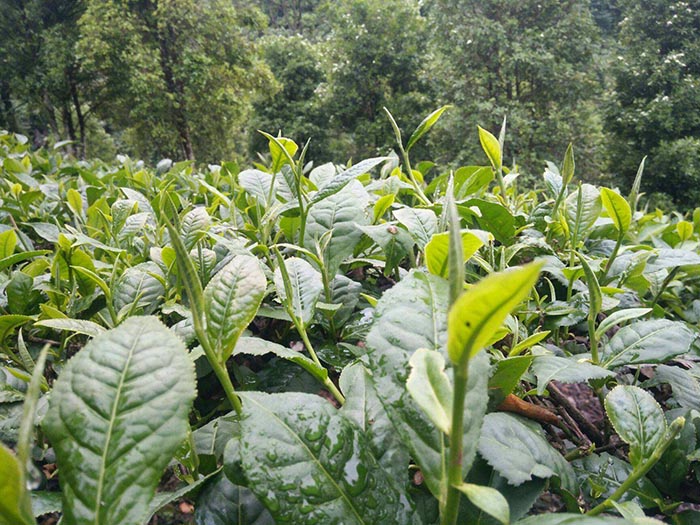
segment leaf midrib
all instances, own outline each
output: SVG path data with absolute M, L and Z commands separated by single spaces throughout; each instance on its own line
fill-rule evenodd
M 94 525 L 100 525 L 100 508 L 106 470 L 106 461 L 115 424 L 121 393 L 135 349 L 144 329 L 140 327 L 132 342 L 130 349 L 118 383 L 111 412 L 104 447 L 101 460 L 96 490 L 96 496 L 94 514 Z

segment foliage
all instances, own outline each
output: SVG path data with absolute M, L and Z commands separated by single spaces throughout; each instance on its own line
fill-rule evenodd
M 290 139 L 267 134 L 266 160 L 241 171 L 233 162 L 198 170 L 190 163 L 161 162 L 154 170 L 125 158 L 116 166 L 96 161 L 75 163 L 47 150 L 30 151 L 23 136 L 0 134 L 2 164 L 0 250 L 0 466 L 0 522 L 30 524 L 45 513 L 61 512 L 65 523 L 145 523 L 183 497 L 194 502 L 196 523 L 478 523 L 627 524 L 698 519 L 688 504 L 696 503 L 699 417 L 698 319 L 699 217 L 637 211 L 637 197 L 579 182 L 574 147 L 567 148 L 561 167 L 549 162 L 541 190 L 518 191 L 505 163 L 502 139 L 480 129 L 484 165 L 443 171 L 428 185 L 410 165 L 414 146 L 442 125 L 443 108 L 428 115 L 406 139 L 390 113 L 401 158 L 373 157 L 347 167 L 309 164 L 308 151 Z M 585 413 L 564 391 L 574 383 L 596 410 Z

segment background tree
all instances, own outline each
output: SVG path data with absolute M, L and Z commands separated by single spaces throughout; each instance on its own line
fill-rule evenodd
M 267 67 L 260 61 L 252 38 L 264 25 L 264 19 L 253 9 L 235 9 L 230 2 L 219 0 L 200 2 L 193 0 L 141 0 L 129 2 L 93 0 L 81 20 L 81 40 L 79 48 L 85 59 L 85 67 L 96 80 L 92 96 L 101 100 L 101 113 L 114 127 L 124 130 L 123 140 L 136 155 L 154 158 L 167 157 L 216 161 L 244 150 L 245 142 L 242 129 L 250 108 L 251 100 L 275 83 Z
M 497 131 L 505 114 L 508 118 L 507 155 L 516 159 L 525 171 L 540 175 L 543 159 L 559 159 L 570 141 L 577 146 L 577 163 L 588 176 L 600 171 L 602 164 L 602 128 L 597 106 L 600 88 L 594 67 L 599 33 L 586 1 L 533 0 L 433 0 L 427 3 L 427 14 L 436 59 L 431 64 L 432 75 L 436 82 L 441 102 L 454 104 L 456 108 L 445 115 L 445 122 L 432 138 L 441 159 L 474 163 L 481 155 L 473 144 L 475 140 L 452 140 L 451 137 L 475 137 L 477 124 Z
M 642 158 L 649 155 L 642 187 L 648 191 L 662 191 L 671 194 L 679 205 L 697 205 L 700 195 L 700 41 L 697 36 L 700 29 L 700 5 L 697 1 L 637 0 L 624 0 L 621 4 L 623 15 L 620 32 L 621 53 L 614 69 L 616 84 L 609 112 L 609 126 L 614 138 L 611 142 L 612 171 L 629 185 Z

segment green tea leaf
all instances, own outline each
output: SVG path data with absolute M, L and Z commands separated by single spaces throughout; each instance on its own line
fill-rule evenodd
M 315 311 L 315 306 L 323 290 L 321 274 L 316 270 L 306 260 L 296 257 L 285 259 L 284 263 L 291 287 L 290 291 L 286 289 L 282 273 L 279 267 L 275 270 L 274 281 L 280 300 L 288 302 L 292 314 L 306 325 L 310 324 Z
M 269 512 L 262 504 L 249 488 L 232 483 L 221 473 L 208 483 L 196 501 L 195 508 L 195 525 L 274 525 L 275 523 Z
M 404 226 L 415 241 L 420 249 L 423 250 L 434 234 L 437 228 L 437 218 L 435 214 L 432 210 L 405 207 L 393 210 L 393 214 L 397 221 Z
M 448 277 L 449 232 L 443 232 L 434 235 L 425 247 L 425 261 L 429 271 L 433 274 L 444 278 Z M 484 244 L 483 236 L 467 231 L 461 232 L 462 242 L 462 252 L 464 262 L 468 261 Z
M 577 361 L 573 358 L 568 358 L 549 355 L 544 356 L 536 356 L 531 369 L 537 378 L 537 394 L 542 395 L 550 381 L 554 380 L 564 383 L 574 383 L 585 382 L 591 379 L 598 379 L 610 377 L 615 377 L 614 373 L 601 367 L 585 362 L 581 362 Z
M 409 392 L 417 404 L 439 429 L 447 435 L 451 433 L 452 405 L 453 391 L 451 383 L 445 371 L 445 360 L 439 352 L 433 350 L 419 349 L 414 353 L 409 362 L 411 369 L 406 385 Z
M 378 157 L 363 160 L 350 168 L 338 174 L 319 190 L 313 197 L 311 201 L 312 205 L 329 197 L 336 194 L 352 181 L 361 175 L 368 172 L 383 162 L 389 160 L 389 157 Z
M 660 365 L 656 367 L 654 374 L 653 384 L 665 383 L 671 386 L 673 398 L 681 407 L 700 411 L 700 384 L 696 378 L 688 371 L 676 366 Z
M 45 319 L 34 323 L 34 326 L 39 326 L 61 331 L 66 331 L 83 334 L 91 337 L 95 337 L 106 331 L 105 328 L 98 324 L 91 321 L 78 319 Z
M 405 494 L 399 491 L 371 454 L 366 437 L 325 399 L 313 395 L 297 393 L 272 394 L 242 392 L 243 409 L 240 459 L 251 489 L 270 511 L 276 523 L 342 523 L 346 524 L 411 523 L 411 509 Z
M 603 348 L 602 358 L 604 367 L 609 369 L 632 364 L 650 364 L 663 362 L 675 356 L 688 352 L 696 336 L 684 323 L 665 319 L 637 321 L 620 329 Z
M 17 244 L 17 238 L 16 234 L 14 230 L 10 229 L 0 233 L 0 260 L 7 258 L 13 255 Z
M 600 337 L 612 328 L 626 321 L 634 319 L 646 315 L 653 310 L 649 308 L 629 308 L 617 311 L 611 314 L 602 321 L 601 321 L 596 330 L 596 337 Z
M 162 280 L 163 274 L 159 266 L 152 262 L 146 262 L 127 269 L 118 279 L 113 290 L 113 299 L 114 307 L 118 312 L 124 309 L 135 312 L 140 310 L 145 314 L 150 314 L 155 312 L 159 305 L 165 292 Z
M 478 126 L 479 137 L 481 145 L 488 158 L 493 168 L 497 170 L 502 167 L 502 157 L 501 148 L 498 139 L 488 131 Z
M 514 525 L 634 525 L 625 519 L 605 516 L 601 517 L 576 514 L 559 513 L 557 514 L 548 514 L 533 516 L 519 521 Z
M 622 234 L 626 233 L 630 226 L 632 219 L 632 212 L 629 204 L 625 198 L 608 188 L 601 188 L 600 193 L 602 203 L 613 222 L 617 230 Z
M 432 128 L 439 119 L 442 114 L 443 113 L 452 106 L 446 105 L 434 111 L 421 122 L 410 137 L 404 151 L 409 152 L 413 145 L 426 133 Z
M 131 317 L 118 327 L 93 339 L 70 360 L 55 383 L 43 427 L 56 452 L 61 475 L 61 484 L 64 495 L 64 521 L 78 525 L 100 523 L 141 524 L 163 471 L 188 432 L 188 413 L 195 394 L 194 368 L 180 339 L 153 317 Z
M 666 432 L 667 426 L 663 411 L 651 394 L 635 386 L 620 385 L 614 388 L 605 398 L 605 409 L 607 415 L 621 439 L 630 445 L 629 457 L 632 465 L 636 467 L 649 458 L 662 441 Z
M 4 444 L 0 442 L 0 523 L 10 525 L 31 525 L 36 523 L 33 517 L 29 496 L 25 484 L 21 466 L 18 460 Z
M 222 363 L 226 361 L 233 351 L 237 341 L 241 334 L 255 317 L 266 291 L 267 280 L 258 260 L 254 256 L 237 255 L 214 276 L 204 290 L 206 326 L 207 333 L 214 348 Z
M 562 165 L 561 174 L 564 186 L 570 184 L 573 179 L 575 170 L 575 162 L 574 158 L 573 145 L 570 143 L 567 148 Z
M 489 275 L 463 293 L 450 310 L 448 318 L 448 342 L 447 349 L 451 360 L 455 363 L 459 363 L 466 359 L 470 359 L 486 345 L 511 311 L 520 303 L 528 297 L 539 276 L 542 263 L 531 263 L 524 266 Z
M 540 428 L 521 417 L 501 412 L 494 412 L 485 416 L 479 441 L 479 452 L 494 469 L 512 485 L 518 485 L 534 477 L 545 478 L 555 476 L 561 478 L 562 486 L 570 490 L 575 490 L 576 480 L 572 467 L 548 442 L 542 434 Z
M 497 519 L 501 524 L 508 525 L 510 522 L 510 510 L 508 502 L 502 494 L 497 490 L 493 488 L 469 483 L 463 483 L 457 487 L 462 493 L 466 495 L 470 502 L 480 509 Z

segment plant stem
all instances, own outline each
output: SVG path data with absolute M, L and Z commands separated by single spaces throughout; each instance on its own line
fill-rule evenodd
M 442 511 L 441 525 L 456 525 L 459 509 L 460 491 L 455 487 L 462 483 L 463 439 L 464 407 L 468 381 L 468 372 L 469 360 L 467 359 L 464 364 L 455 368 L 452 419 L 452 425 L 450 435 L 450 443 L 447 478 L 446 497 Z
M 680 269 L 680 267 L 674 267 L 669 273 L 662 283 L 662 284 L 659 290 L 655 295 L 650 306 L 653 309 L 656 305 L 662 294 L 668 286 L 672 280 L 673 280 Z
M 678 417 L 670 426 L 663 443 L 657 447 L 649 458 L 631 473 L 629 477 L 619 486 L 617 490 L 601 503 L 586 513 L 586 515 L 594 516 L 600 514 L 608 508 L 623 495 L 659 461 L 667 449 L 684 426 L 686 420 L 682 417 Z
M 418 183 L 413 174 L 408 154 L 405 150 L 401 144 L 399 145 L 402 156 L 402 160 L 404 167 L 417 195 L 422 203 L 423 204 L 428 206 L 432 205 L 431 201 L 427 197 Z
M 593 364 L 599 364 L 598 343 L 596 333 L 596 319 L 594 315 L 589 315 L 587 320 L 589 335 L 591 358 Z
M 314 363 L 319 367 L 325 369 L 318 358 L 316 353 L 308 337 L 305 327 L 300 322 L 296 327 Z M 342 405 L 345 403 L 345 398 L 330 379 L 328 376 L 323 380 L 323 384 L 331 393 L 338 402 Z
M 621 246 L 622 240 L 623 242 L 624 233 L 620 232 L 614 248 L 612 253 L 608 260 L 604 269 L 603 274 L 601 278 L 601 282 L 605 282 L 608 273 L 610 269 L 612 264 L 616 257 Z

